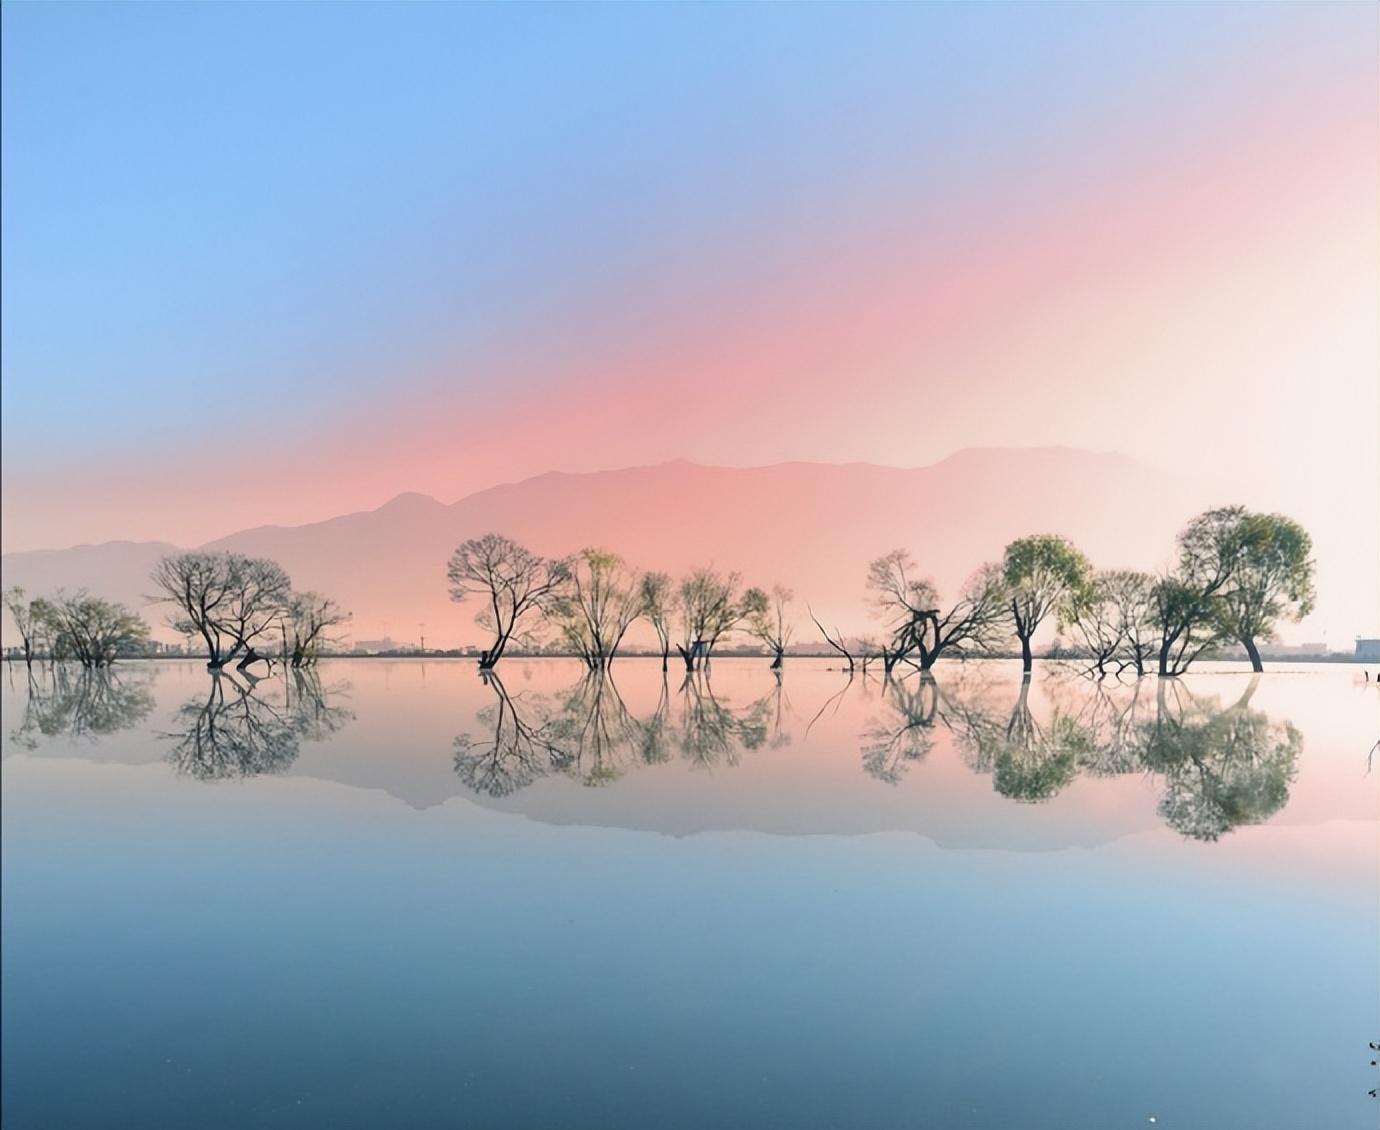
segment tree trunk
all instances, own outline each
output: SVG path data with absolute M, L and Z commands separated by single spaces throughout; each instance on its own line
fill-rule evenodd
M 1159 650 L 1158 671 L 1159 677 L 1165 677 L 1169 675 L 1169 659 L 1172 642 L 1170 639 L 1165 639 L 1162 643 Z
M 783 652 L 780 650 L 775 650 L 774 657 L 771 667 L 772 670 L 781 670 L 783 666 Z
M 1242 643 L 1250 659 L 1253 672 L 1259 673 L 1263 671 L 1263 664 L 1257 647 L 1253 638 L 1247 636 L 1242 638 L 1240 642 Z
M 1022 657 L 1023 671 L 1027 675 L 1031 674 L 1033 663 L 1029 636 L 1023 635 L 1020 636 Z
M 245 670 L 256 662 L 265 661 L 265 657 L 259 654 L 252 644 L 246 646 L 245 655 L 237 665 L 237 670 Z

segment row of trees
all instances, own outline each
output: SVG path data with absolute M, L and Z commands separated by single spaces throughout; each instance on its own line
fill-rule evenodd
M 786 613 L 793 594 L 785 588 L 743 588 L 740 575 L 701 567 L 676 582 L 663 572 L 636 572 L 616 553 L 589 547 L 566 559 L 546 559 L 502 535 L 491 534 L 461 543 L 446 568 L 452 600 L 474 600 L 481 604 L 475 621 L 493 636 L 491 644 L 481 652 L 480 668 L 492 671 L 512 643 L 531 640 L 542 626 L 550 627 L 592 671 L 610 665 L 634 621 L 645 619 L 657 637 L 664 670 L 674 647 L 688 671 L 707 661 L 714 648 L 734 630 L 743 629 L 771 652 L 773 668 L 780 668 L 792 632 Z
M 898 549 L 871 561 L 865 583 L 874 613 L 885 626 L 881 640 L 849 641 L 810 617 L 850 668 L 878 660 L 888 675 L 900 664 L 929 672 L 942 657 L 994 653 L 1017 641 L 1025 673 L 1033 668 L 1032 638 L 1051 619 L 1090 660 L 1092 673 L 1180 674 L 1207 650 L 1238 640 L 1258 672 L 1262 668 L 1259 647 L 1282 617 L 1299 618 L 1311 610 L 1314 597 L 1310 538 L 1292 519 L 1231 507 L 1205 511 L 1179 534 L 1175 566 L 1159 575 L 1127 570 L 1098 571 L 1066 538 L 1046 534 L 1021 538 L 1007 545 L 1002 561 L 982 566 L 948 605 L 908 551 Z M 665 573 L 636 571 L 614 552 L 589 547 L 568 558 L 546 559 L 502 535 L 490 534 L 460 544 L 446 567 L 452 600 L 479 602 L 478 623 L 493 635 L 479 662 L 492 671 L 511 645 L 553 633 L 593 671 L 610 665 L 635 621 L 645 620 L 658 641 L 664 670 L 673 648 L 689 671 L 708 662 L 716 647 L 736 631 L 760 643 L 779 670 L 794 630 L 790 589 L 745 587 L 739 575 L 702 567 L 677 580 Z M 169 624 L 179 633 L 202 641 L 211 671 L 233 663 L 243 671 L 278 649 L 294 669 L 312 665 L 349 616 L 328 596 L 294 591 L 287 573 L 275 561 L 230 553 L 191 552 L 164 557 L 152 574 L 156 601 L 173 606 Z M 28 600 L 14 588 L 4 598 L 18 629 L 26 663 L 41 653 L 99 668 L 147 643 L 149 627 L 130 609 L 80 593 Z
M 147 645 L 150 633 L 148 623 L 124 605 L 89 596 L 84 590 L 71 595 L 60 592 L 52 596 L 29 598 L 21 587 L 15 586 L 3 592 L 3 603 L 15 623 L 26 665 L 31 667 L 36 657 L 43 656 L 58 661 L 74 661 L 86 668 L 106 668 L 120 656 L 138 653 Z
M 267 659 L 276 643 L 280 643 L 284 660 L 297 670 L 315 663 L 323 648 L 334 641 L 334 631 L 348 620 L 348 614 L 329 598 L 314 592 L 294 592 L 288 575 L 275 561 L 230 553 L 191 552 L 163 557 L 151 577 L 157 590 L 153 600 L 173 606 L 169 625 L 184 636 L 201 638 L 208 654 L 208 668 L 216 672 L 235 660 L 240 671 Z
M 982 566 L 948 606 L 907 550 L 895 550 L 870 562 L 866 583 L 873 610 L 886 627 L 882 640 L 850 642 L 809 614 L 830 645 L 853 667 L 878 660 L 888 675 L 900 664 L 929 672 L 942 657 L 992 653 L 1017 641 L 1026 674 L 1033 668 L 1032 638 L 1050 620 L 1070 635 L 1099 678 L 1111 671 L 1179 675 L 1207 650 L 1238 640 L 1257 671 L 1262 669 L 1259 647 L 1282 617 L 1298 619 L 1311 610 L 1314 598 L 1311 542 L 1306 532 L 1288 517 L 1227 506 L 1196 516 L 1178 537 L 1176 564 L 1162 575 L 1126 570 L 1096 571 L 1085 555 L 1065 538 L 1046 533 L 1010 542 L 1000 562 Z M 608 667 L 633 623 L 644 618 L 657 636 L 664 670 L 673 646 L 689 671 L 708 661 L 716 646 L 734 631 L 744 632 L 768 651 L 779 670 L 793 631 L 790 589 L 743 587 L 740 575 L 699 568 L 677 581 L 662 572 L 639 573 L 611 551 L 589 548 L 569 558 L 547 559 L 500 535 L 492 534 L 460 544 L 448 563 L 451 599 L 481 603 L 476 621 L 494 637 L 481 656 L 481 669 L 493 670 L 512 642 L 531 638 L 548 626 L 593 670 Z

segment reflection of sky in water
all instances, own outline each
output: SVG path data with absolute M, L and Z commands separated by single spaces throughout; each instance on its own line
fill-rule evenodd
M 191 665 L 123 674 L 147 694 L 120 732 L 39 735 L 31 750 L 11 739 L 24 717 L 23 673 L 4 693 L 5 1126 L 1083 1126 L 1292 1127 L 1366 1124 L 1366 1047 L 1376 1030 L 1376 776 L 1364 777 L 1377 700 L 1345 667 L 1266 675 L 1245 705 L 1278 735 L 1289 720 L 1301 739 L 1282 808 L 1208 842 L 1182 837 L 1159 813 L 1167 777 L 1142 766 L 1102 777 L 1080 770 L 1040 804 L 1009 800 L 963 735 L 938 724 L 927 749 L 889 783 L 863 764 L 874 731 L 900 715 L 876 682 L 849 686 L 818 662 L 791 664 L 780 697 L 763 664 L 717 663 L 712 694 L 750 734 L 707 766 L 695 738 L 657 764 L 629 763 L 603 787 L 585 787 L 592 755 L 498 799 L 468 790 L 455 772 L 458 735 L 492 739 L 494 695 L 467 665 L 359 662 L 323 667 L 319 690 L 265 682 L 252 692 L 279 757 L 268 773 L 208 781 L 170 758 L 208 698 L 208 676 Z M 574 666 L 513 663 L 503 688 L 572 744 L 565 712 Z M 1020 688 L 1005 672 L 970 669 L 940 679 L 956 710 L 992 709 L 1005 736 Z M 1058 712 L 1079 712 L 1087 687 L 1037 677 L 1025 721 L 1092 757 Z M 1248 684 L 1241 675 L 1203 673 L 1186 680 L 1188 722 L 1221 727 Z M 654 718 L 661 692 L 655 664 L 623 663 L 617 692 L 632 719 Z M 683 702 L 673 674 L 666 717 L 681 727 Z

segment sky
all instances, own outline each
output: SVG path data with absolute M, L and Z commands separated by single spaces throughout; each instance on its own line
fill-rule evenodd
M 408 489 L 449 501 L 502 480 L 686 458 L 736 467 L 800 459 L 923 466 L 965 447 L 1058 444 L 1118 452 L 1261 499 L 1359 546 L 1358 589 L 1375 581 L 1380 246 L 1380 7 L 1316 3 L 1152 5 L 416 5 L 6 4 L 3 9 L 2 539 L 6 551 L 124 538 L 196 543 L 249 525 L 304 522 L 377 505 Z

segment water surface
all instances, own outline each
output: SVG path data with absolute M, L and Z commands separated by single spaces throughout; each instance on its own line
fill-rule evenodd
M 664 680 L 656 662 L 623 660 L 601 681 L 568 661 L 505 661 L 501 681 L 482 681 L 470 662 L 344 660 L 250 685 L 185 664 L 125 664 L 111 680 L 5 671 L 3 791 L 4 1126 L 9 1127 L 999 1127 L 1299 1130 L 1375 1125 L 1366 1040 L 1378 1038 L 1376 769 L 1366 773 L 1380 699 L 1350 666 L 1277 669 L 1259 679 L 1227 665 L 1173 681 L 1099 687 L 1052 668 L 1025 687 L 1007 662 L 954 665 L 932 681 L 847 678 L 824 661 L 791 661 L 779 682 L 760 661 L 717 660 L 709 678 Z

